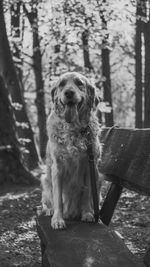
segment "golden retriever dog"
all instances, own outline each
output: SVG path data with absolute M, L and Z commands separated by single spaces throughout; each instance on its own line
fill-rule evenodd
M 47 174 L 42 180 L 42 208 L 46 215 L 51 216 L 52 214 L 51 225 L 53 229 L 62 229 L 66 227 L 65 219 L 81 218 L 82 221 L 90 222 L 94 221 L 94 216 L 90 178 L 89 163 L 87 151 L 86 129 L 88 125 L 92 133 L 92 143 L 94 154 L 94 158 L 97 180 L 97 188 L 100 189 L 101 179 L 98 173 L 98 166 L 101 154 L 99 140 L 98 138 L 100 130 L 99 124 L 94 110 L 95 108 L 95 89 L 84 76 L 75 72 L 69 72 L 64 74 L 60 77 L 51 91 L 52 105 L 51 112 L 48 118 L 47 125 L 48 138 L 47 151 Z

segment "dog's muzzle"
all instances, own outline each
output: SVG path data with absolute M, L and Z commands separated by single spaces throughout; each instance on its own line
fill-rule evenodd
M 78 113 L 83 103 L 83 97 L 80 102 L 76 102 L 74 99 L 70 99 L 69 101 L 69 98 L 67 102 L 66 100 L 64 104 L 61 100 L 61 102 L 64 107 L 64 116 L 67 123 L 70 123 L 74 121 L 76 117 L 77 118 L 78 117 Z
M 60 101 L 64 108 L 64 116 L 67 123 L 70 123 L 74 121 L 78 116 L 78 112 L 80 109 L 83 103 L 84 99 L 82 97 L 81 100 L 78 99 L 76 95 L 75 91 L 74 91 L 70 89 L 69 89 L 65 91 L 64 94 L 63 100 L 60 100 Z

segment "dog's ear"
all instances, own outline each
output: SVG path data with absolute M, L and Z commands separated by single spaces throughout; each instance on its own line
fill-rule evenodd
M 95 104 L 95 87 L 88 82 L 87 81 L 87 86 L 88 98 L 88 102 L 91 109 L 94 108 Z
M 87 85 L 87 87 L 89 99 L 89 104 L 91 109 L 96 110 L 96 109 L 98 105 L 102 100 L 101 96 L 101 92 L 100 89 L 99 89 L 96 87 L 90 84 L 88 80 Z
M 94 107 L 97 108 L 97 106 L 102 102 L 102 98 L 98 95 L 100 94 L 96 94 L 95 97 Z
M 56 83 L 52 85 L 51 92 L 51 97 L 53 104 L 54 102 L 54 97 L 57 87 L 56 88 Z

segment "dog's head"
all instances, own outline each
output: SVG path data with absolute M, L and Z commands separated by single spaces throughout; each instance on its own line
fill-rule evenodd
M 54 108 L 59 117 L 64 117 L 64 118 L 68 124 L 69 123 L 77 121 L 82 122 L 86 122 L 89 118 L 91 109 L 92 109 L 94 105 L 95 95 L 95 89 L 90 83 L 87 78 L 80 74 L 75 72 L 67 72 L 60 77 L 54 86 L 51 91 L 52 101 L 54 104 Z

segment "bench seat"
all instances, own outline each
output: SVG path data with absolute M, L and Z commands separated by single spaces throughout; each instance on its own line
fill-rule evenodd
M 50 225 L 50 217 L 42 216 L 37 218 L 37 230 L 40 237 L 41 243 L 43 263 L 42 263 L 44 267 L 63 267 L 61 266 L 70 267 L 114 267 L 118 266 L 123 267 L 143 267 L 147 266 L 138 260 L 136 256 L 132 254 L 118 235 L 110 228 L 101 223 L 97 224 L 93 223 L 75 222 L 67 221 L 67 230 L 62 230 L 58 231 L 53 230 Z
M 50 217 L 37 217 L 37 229 L 41 241 L 42 259 L 42 266 L 45 267 L 145 267 L 150 267 L 150 249 L 147 244 L 146 255 L 141 259 L 138 258 L 129 251 L 124 242 L 109 225 L 118 201 L 124 187 L 139 193 L 150 196 L 150 129 L 133 129 L 103 128 L 101 133 L 100 140 L 103 145 L 102 162 L 101 160 L 100 170 L 104 175 L 105 179 L 111 182 L 110 186 L 99 213 L 100 219 L 104 224 L 73 222 L 68 221 L 67 226 L 68 224 L 67 230 L 59 231 L 52 230 L 50 223 Z

